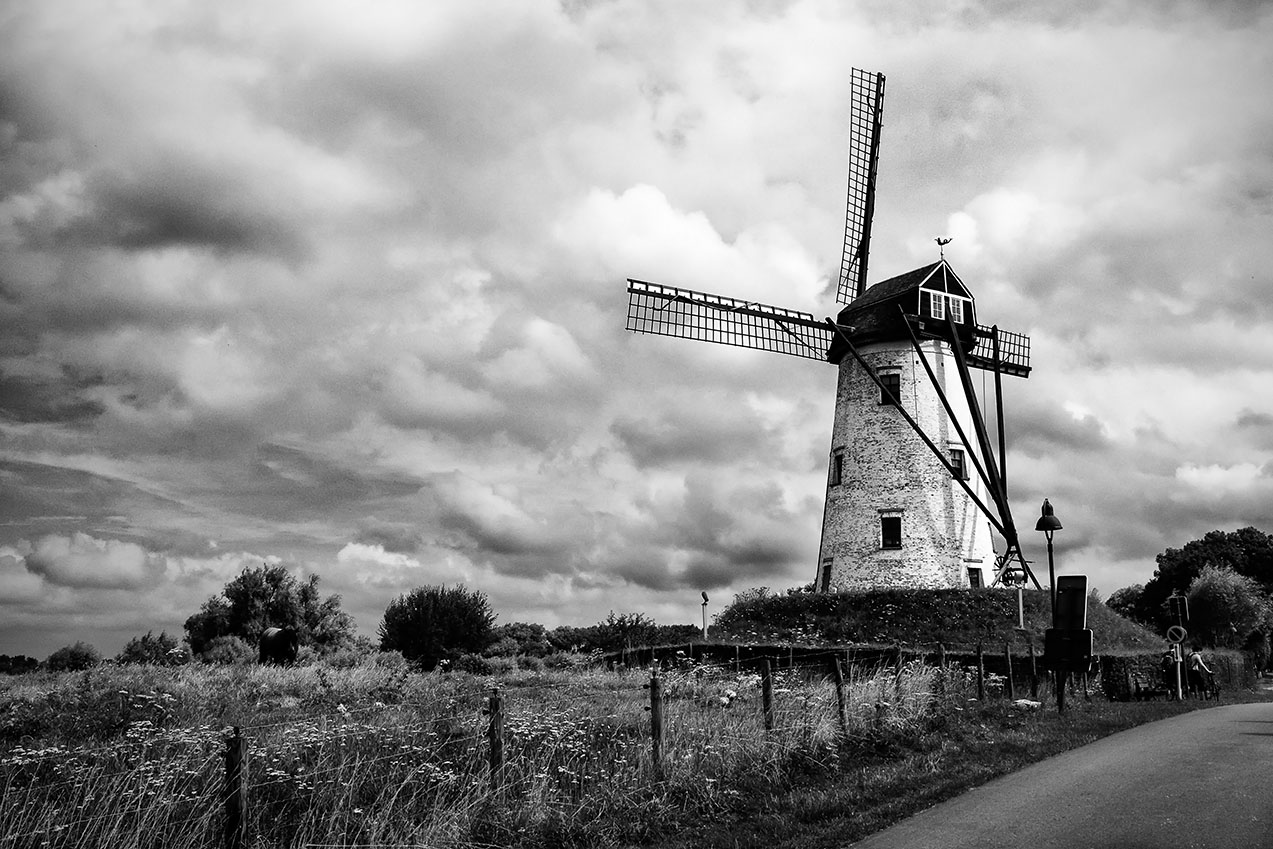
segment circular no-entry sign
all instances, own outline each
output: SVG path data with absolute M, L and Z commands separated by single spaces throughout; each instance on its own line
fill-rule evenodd
M 1177 643 L 1184 642 L 1187 637 L 1187 632 L 1185 628 L 1179 625 L 1174 625 L 1169 627 L 1167 633 L 1167 637 L 1170 642 Z

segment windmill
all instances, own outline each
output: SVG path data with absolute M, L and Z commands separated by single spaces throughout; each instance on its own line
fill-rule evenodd
M 1005 375 L 1029 377 L 1029 337 L 977 323 L 973 296 L 942 255 L 940 261 L 866 287 L 881 127 L 885 77 L 853 68 L 851 79 L 851 119 L 846 225 L 836 300 L 843 306 L 835 320 L 775 306 L 630 279 L 627 330 L 750 348 L 829 362 L 839 369 L 823 524 L 815 584 L 819 590 L 894 587 L 981 586 L 984 568 L 993 569 L 993 585 L 1027 577 L 1040 588 L 1021 550 L 1007 495 L 1001 378 Z M 998 446 L 992 444 L 970 369 L 994 375 Z M 1004 540 L 1003 552 L 995 555 L 990 528 Z

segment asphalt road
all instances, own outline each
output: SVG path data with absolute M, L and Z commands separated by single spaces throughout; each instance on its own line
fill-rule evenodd
M 1001 847 L 1016 849 L 1185 849 L 1273 849 L 1273 703 L 1232 705 L 1200 710 L 1122 732 L 993 781 L 928 810 L 853 845 L 854 849 L 995 849 Z

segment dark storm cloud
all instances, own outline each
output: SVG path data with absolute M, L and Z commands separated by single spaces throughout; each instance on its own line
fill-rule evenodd
M 372 517 L 367 517 L 358 521 L 353 542 L 369 545 L 380 545 L 385 551 L 397 553 L 409 554 L 418 550 L 423 540 L 419 526 L 412 523 L 387 521 Z
M 759 450 L 766 441 L 762 423 L 750 412 L 735 405 L 713 404 L 705 398 L 691 404 L 688 398 L 686 407 L 660 410 L 653 414 L 617 416 L 610 429 L 629 453 L 638 468 L 659 467 L 684 463 L 717 462 L 735 460 L 741 455 L 750 455 Z
M 380 498 L 394 498 L 415 495 L 421 482 L 405 476 L 361 473 L 344 465 L 331 462 L 319 455 L 292 447 L 268 443 L 259 446 L 242 476 L 231 476 L 238 481 L 232 498 L 244 501 L 243 511 L 276 520 L 300 517 L 321 517 L 330 514 L 334 508 L 370 502 Z
M 1093 415 L 1076 416 L 1056 406 L 1042 406 L 1014 406 L 1005 424 L 1009 439 L 1014 449 L 1030 454 L 1046 456 L 1071 452 L 1101 453 L 1109 450 L 1114 446 L 1103 432 L 1101 424 Z
M 92 220 L 79 224 L 68 233 L 70 240 L 113 245 L 132 251 L 177 246 L 210 248 L 219 251 L 264 253 L 296 258 L 303 254 L 304 240 L 283 198 L 261 198 L 260 189 L 247 182 L 254 177 L 199 161 L 147 161 L 144 172 L 132 174 L 110 173 L 90 184 L 89 197 L 94 214 Z
M 102 414 L 104 410 L 102 403 L 83 395 L 85 390 L 101 384 L 101 379 L 76 379 L 66 368 L 58 379 L 46 380 L 8 375 L 0 370 L 0 415 L 21 423 L 50 422 L 72 424 L 89 422 Z

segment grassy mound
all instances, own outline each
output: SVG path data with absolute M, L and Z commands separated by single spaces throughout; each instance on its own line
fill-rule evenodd
M 892 590 L 819 594 L 800 592 L 778 595 L 760 591 L 742 594 L 717 617 L 713 637 L 731 641 L 796 643 L 806 645 L 841 644 L 915 646 L 942 643 L 949 647 L 966 647 L 1022 638 L 1018 626 L 1018 592 L 1004 589 Z M 1164 646 L 1164 639 L 1110 610 L 1104 604 L 1088 602 L 1087 620 L 1099 652 L 1140 651 Z M 1025 633 L 1041 644 L 1044 630 L 1050 626 L 1050 604 L 1048 591 L 1028 590 L 1022 592 Z

